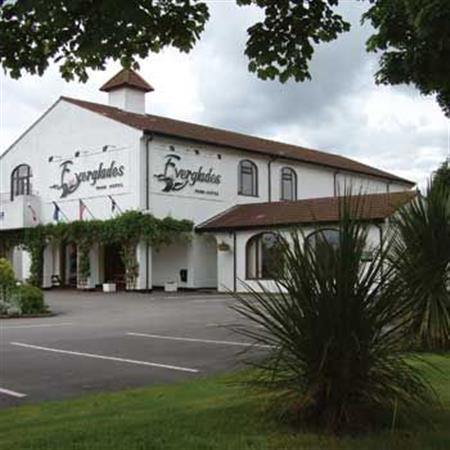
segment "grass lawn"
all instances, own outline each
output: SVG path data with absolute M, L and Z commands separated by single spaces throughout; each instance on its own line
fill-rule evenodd
M 438 373 L 427 366 L 423 368 L 440 397 L 443 406 L 430 413 L 434 423 L 434 430 L 428 425 L 418 425 L 409 430 L 399 429 L 394 433 L 386 432 L 351 438 L 322 437 L 314 434 L 296 433 L 268 412 L 269 394 L 254 391 L 238 383 L 239 375 L 201 379 L 191 382 L 82 397 L 78 399 L 58 402 L 47 402 L 35 405 L 12 408 L 0 411 L 0 450 L 32 449 L 79 450 L 132 450 L 169 449 L 192 450 L 217 449 L 242 450 L 246 449 L 339 450 L 450 450 L 450 355 L 428 355 L 429 361 L 439 367 L 442 373 Z

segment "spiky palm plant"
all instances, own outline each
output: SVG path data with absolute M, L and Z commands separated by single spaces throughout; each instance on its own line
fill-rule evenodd
M 302 418 L 333 432 L 376 425 L 376 418 L 382 410 L 398 411 L 430 400 L 432 396 L 428 386 L 419 373 L 408 361 L 404 352 L 405 341 L 408 337 L 405 325 L 408 320 L 394 270 L 384 262 L 390 249 L 390 242 L 372 248 L 372 260 L 363 263 L 368 247 L 367 228 L 358 219 L 361 200 L 357 197 L 348 197 L 341 206 L 341 219 L 337 227 L 340 244 L 334 245 L 321 233 L 317 233 L 316 246 L 305 243 L 306 237 L 301 230 L 296 230 L 280 241 L 280 252 L 283 258 L 283 274 L 274 275 L 277 287 L 277 293 L 269 292 L 261 282 L 256 290 L 247 285 L 250 295 L 235 294 L 237 299 L 234 309 L 252 323 L 237 328 L 238 332 L 250 337 L 255 343 L 269 347 L 268 354 L 259 364 L 270 380 L 288 394 L 288 403 Z
M 408 303 L 412 321 L 411 330 L 413 336 L 421 347 L 427 349 L 450 349 L 450 186 L 429 183 L 425 197 L 419 196 L 412 202 L 403 207 L 398 213 L 393 222 L 396 228 L 397 233 L 390 257 L 393 264 L 398 273 L 399 279 L 402 285 L 402 291 Z

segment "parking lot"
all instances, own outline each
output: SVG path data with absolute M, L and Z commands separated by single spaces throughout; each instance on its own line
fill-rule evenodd
M 47 318 L 0 320 L 0 407 L 47 400 L 60 399 L 95 392 L 110 391 L 159 383 L 165 383 L 229 371 L 241 366 L 250 355 L 241 353 L 250 347 L 242 336 L 234 334 L 228 327 L 241 319 L 230 309 L 233 299 L 225 295 L 193 293 L 172 294 L 156 293 L 150 294 L 126 293 L 110 294 L 67 291 L 52 291 L 46 293 L 46 301 L 57 315 Z

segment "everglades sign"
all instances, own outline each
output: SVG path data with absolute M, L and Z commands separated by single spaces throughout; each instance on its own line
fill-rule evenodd
M 86 194 L 86 189 L 81 189 L 85 186 L 97 190 L 115 190 L 124 187 L 123 179 L 126 171 L 126 165 L 114 159 L 109 161 L 91 162 L 84 162 L 83 167 L 76 170 L 76 163 L 71 159 L 67 159 L 59 164 L 59 170 L 58 181 L 49 187 L 60 192 L 60 198 L 65 198 L 73 194 L 80 189 Z
M 213 195 L 218 195 L 218 191 L 203 189 L 199 185 L 208 185 L 212 188 L 216 187 L 221 184 L 221 175 L 217 174 L 213 168 L 206 168 L 199 166 L 194 168 L 184 166 L 180 155 L 171 153 L 166 155 L 162 172 L 153 175 L 157 180 L 162 183 L 162 192 L 175 192 L 180 191 L 189 186 L 195 188 L 195 192 Z

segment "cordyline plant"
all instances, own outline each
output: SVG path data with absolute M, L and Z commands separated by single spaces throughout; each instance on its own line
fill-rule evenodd
M 246 285 L 250 295 L 235 294 L 238 303 L 233 308 L 254 325 L 237 326 L 237 331 L 251 338 L 255 343 L 269 347 L 267 356 L 256 364 L 263 369 L 263 381 L 278 387 L 285 398 L 293 417 L 331 432 L 371 428 L 381 424 L 380 418 L 401 416 L 404 411 L 419 411 L 417 407 L 433 400 L 433 392 L 405 352 L 409 322 L 407 307 L 403 302 L 395 270 L 385 262 L 390 249 L 391 242 L 371 248 L 372 258 L 367 262 L 368 239 L 367 228 L 358 218 L 362 205 L 361 196 L 347 197 L 340 206 L 340 221 L 336 227 L 340 244 L 334 245 L 328 241 L 324 232 L 316 232 L 314 242 L 306 237 L 301 230 L 292 231 L 289 237 L 281 239 L 279 248 L 283 261 L 282 271 L 273 275 L 278 292 L 269 292 L 262 282 L 256 288 Z
M 404 297 L 411 315 L 411 336 L 422 349 L 431 350 L 450 349 L 450 186 L 443 183 L 429 183 L 425 197 L 418 195 L 414 201 L 402 207 L 392 222 L 397 231 L 390 257 L 391 262 L 397 272 L 402 294 Z

